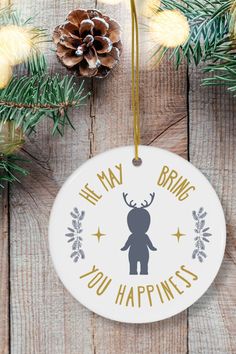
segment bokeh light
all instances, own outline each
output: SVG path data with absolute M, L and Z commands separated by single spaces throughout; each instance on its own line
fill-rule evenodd
M 151 18 L 156 15 L 157 12 L 160 6 L 160 0 L 138 0 L 137 3 L 137 8 L 140 15 L 148 19 Z
M 32 33 L 29 28 L 13 25 L 9 25 L 7 26 L 3 26 L 0 30 L 0 55 L 4 57 L 8 60 L 9 64 L 13 66 L 21 63 L 25 61 L 30 56 L 33 45 Z
M 150 20 L 148 32 L 150 32 L 150 35 L 155 43 L 161 46 L 169 48 L 174 48 L 178 46 L 182 45 L 186 42 L 189 37 L 190 30 L 188 22 L 186 17 L 176 10 L 164 10 L 160 11 Z
M 0 55 L 0 89 L 2 89 L 6 87 L 11 79 L 12 75 L 12 68 L 10 64 L 9 63 L 8 59 L 3 56 Z

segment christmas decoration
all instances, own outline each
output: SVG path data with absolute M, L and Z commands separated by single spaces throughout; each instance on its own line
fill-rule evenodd
M 80 9 L 70 12 L 65 23 L 57 27 L 54 32 L 53 39 L 57 47 L 57 56 L 61 63 L 67 68 L 76 72 L 79 76 L 90 77 L 97 77 L 102 78 L 108 75 L 110 71 L 118 62 L 120 57 L 122 46 L 120 37 L 121 35 L 121 29 L 119 25 L 116 21 L 96 10 L 85 10 Z
M 39 122 L 45 119 L 49 119 L 52 123 L 52 134 L 57 133 L 63 135 L 64 127 L 69 124 L 73 127 L 69 117 L 69 108 L 78 108 L 83 102 L 87 95 L 83 95 L 83 82 L 78 87 L 75 85 L 73 76 L 67 76 L 61 77 L 56 74 L 54 75 L 48 74 L 46 61 L 44 56 L 39 50 L 37 43 L 46 39 L 44 30 L 38 29 L 33 26 L 30 20 L 22 20 L 16 12 L 11 8 L 5 8 L 0 11 L 0 114 L 1 118 L 0 125 L 0 182 L 5 181 L 11 182 L 18 180 L 17 175 L 18 173 L 26 175 L 27 171 L 19 166 L 22 159 L 17 153 L 23 145 L 25 136 L 35 131 Z M 12 66 L 22 64 L 27 66 L 28 75 L 19 76 L 19 75 L 12 77 Z
M 186 31 L 186 21 L 188 21 L 190 28 L 189 36 L 184 43 L 178 43 L 174 49 L 169 41 L 158 43 L 160 42 L 159 33 L 156 37 L 156 46 L 152 54 L 158 63 L 171 49 L 172 51 L 168 58 L 175 58 L 177 69 L 184 58 L 190 63 L 197 65 L 202 62 L 205 62 L 203 71 L 212 75 L 203 79 L 203 85 L 212 85 L 221 84 L 227 87 L 233 93 L 236 89 L 236 65 L 235 42 L 235 33 L 236 5 L 235 0 L 218 0 L 214 1 L 202 0 L 184 0 L 180 2 L 177 0 L 162 0 L 161 6 L 154 9 L 156 20 L 167 11 L 172 11 L 177 12 L 186 19 L 181 25 L 180 21 L 177 31 Z M 169 28 L 175 28 L 175 21 Z M 149 30 L 152 33 L 152 23 Z
M 134 146 L 118 148 L 97 156 L 84 164 L 68 179 L 57 196 L 51 213 L 49 229 L 49 238 L 50 250 L 57 273 L 66 287 L 76 299 L 93 311 L 112 320 L 133 323 L 147 323 L 167 318 L 181 312 L 195 302 L 207 289 L 216 276 L 223 258 L 226 235 L 224 215 L 217 195 L 205 177 L 187 161 L 167 151 L 155 148 L 140 146 L 139 73 L 139 28 L 135 0 L 131 0 L 132 56 L 132 102 L 134 133 Z M 189 25 L 182 14 L 173 10 L 165 10 L 158 15 L 156 23 L 160 33 L 159 42 L 161 46 L 175 47 L 184 43 L 188 39 Z M 205 250 L 207 241 L 210 245 Z
M 225 247 L 226 233 L 224 215 L 218 197 L 205 176 L 187 161 L 170 152 L 152 147 L 139 146 L 139 152 L 143 163 L 138 167 L 132 163 L 134 146 L 117 148 L 104 153 L 88 161 L 77 170 L 73 174 L 63 186 L 56 199 L 51 213 L 49 229 L 49 246 L 55 268 L 64 285 L 76 299 L 91 310 L 103 316 L 117 321 L 133 323 L 147 323 L 164 319 L 183 311 L 197 301 L 208 288 L 214 279 L 222 261 Z

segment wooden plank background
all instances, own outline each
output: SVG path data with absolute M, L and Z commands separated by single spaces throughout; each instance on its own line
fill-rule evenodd
M 120 64 L 106 80 L 86 80 L 86 88 L 93 93 L 87 105 L 72 114 L 76 131 L 67 128 L 64 138 L 51 138 L 49 131 L 50 125 L 45 120 L 36 134 L 28 139 L 25 150 L 25 155 L 31 154 L 34 158 L 30 168 L 32 173 L 21 182 L 2 191 L 0 209 L 0 249 L 1 253 L 0 266 L 1 287 L 0 292 L 0 354 L 99 354 L 113 354 L 117 353 L 134 354 L 148 353 L 152 354 L 213 353 L 227 354 L 236 353 L 235 305 L 236 301 L 235 239 L 236 227 L 236 158 L 234 152 L 236 148 L 235 100 L 224 89 L 216 88 L 207 89 L 200 86 L 200 71 L 193 68 L 188 71 L 184 64 L 177 73 L 171 63 L 164 62 L 158 69 L 150 69 L 145 64 L 145 57 L 141 55 L 141 95 L 142 143 L 168 149 L 190 159 L 210 180 L 221 198 L 227 218 L 228 235 L 225 259 L 217 279 L 204 296 L 191 308 L 168 320 L 148 325 L 126 325 L 106 320 L 89 311 L 74 300 L 64 288 L 54 271 L 48 251 L 47 228 L 50 210 L 58 190 L 67 177 L 80 165 L 89 158 L 112 147 L 132 144 L 131 84 L 130 79 L 130 18 L 126 3 L 113 6 L 90 0 L 81 0 L 79 6 L 83 8 L 97 8 L 118 20 L 124 31 L 123 36 L 124 50 Z M 76 0 L 14 0 L 13 4 L 27 17 L 38 13 L 36 21 L 41 26 L 45 26 L 51 32 L 56 25 L 62 23 L 67 13 L 79 5 Z M 57 62 L 54 54 L 47 48 L 47 56 L 52 72 L 67 73 Z

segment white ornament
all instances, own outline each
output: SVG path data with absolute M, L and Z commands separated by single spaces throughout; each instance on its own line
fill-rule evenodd
M 202 296 L 214 279 L 220 267 L 224 254 L 226 234 L 224 214 L 216 193 L 205 177 L 192 164 L 178 156 L 167 151 L 151 147 L 140 146 L 139 150 L 142 163 L 139 167 L 132 165 L 134 147 L 123 147 L 108 151 L 88 161 L 72 174 L 60 191 L 55 201 L 51 214 L 49 232 L 50 249 L 55 268 L 64 285 L 73 296 L 85 306 L 102 316 L 122 322 L 137 323 L 146 323 L 165 319 L 186 309 Z

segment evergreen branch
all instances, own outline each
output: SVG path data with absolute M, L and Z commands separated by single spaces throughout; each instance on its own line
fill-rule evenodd
M 61 134 L 63 134 L 63 129 L 66 124 L 72 125 L 68 115 L 68 108 L 79 107 L 83 102 L 87 95 L 83 95 L 83 82 L 78 89 L 73 81 L 73 77 L 66 76 L 62 78 L 58 75 L 51 76 L 47 75 L 41 76 L 35 75 L 31 77 L 24 76 L 20 78 L 14 77 L 6 88 L 0 91 L 0 108 L 1 124 L 3 124 L 7 121 L 14 120 L 16 127 L 21 127 L 24 133 L 27 132 L 31 132 L 41 120 L 47 117 L 53 121 L 53 134 L 57 131 Z
M 212 73 L 215 75 L 210 77 L 206 78 L 203 79 L 203 84 L 204 86 L 211 85 L 222 85 L 227 86 L 228 91 L 235 92 L 236 90 L 236 55 L 235 51 L 230 53 L 222 54 L 217 54 L 214 56 L 215 60 L 215 62 L 208 64 L 203 70 L 208 73 Z
M 161 11 L 168 9 L 172 10 L 177 8 L 187 19 L 190 26 L 190 33 L 189 38 L 185 44 L 175 49 L 170 57 L 176 56 L 176 65 L 179 66 L 184 56 L 190 64 L 193 60 L 197 66 L 202 61 L 208 60 L 222 41 L 229 33 L 230 11 L 233 0 L 217 0 L 213 1 L 207 0 L 183 0 L 180 4 L 178 0 L 162 0 L 162 4 Z
M 47 62 L 45 57 L 44 54 L 37 50 L 36 50 L 32 52 L 32 54 L 27 61 L 26 64 L 27 71 L 31 76 L 36 75 L 43 75 L 47 70 Z
M 24 26 L 28 26 L 32 25 L 35 18 L 36 17 L 30 17 L 26 19 L 22 17 L 20 13 L 11 5 L 1 8 L 0 8 L 0 27 L 2 26 L 11 25 Z M 45 30 L 40 30 L 40 32 L 45 32 Z
M 236 92 L 236 50 L 235 45 L 236 15 L 236 4 L 235 0 L 183 0 L 180 2 L 177 0 L 162 0 L 162 4 L 160 10 L 156 9 L 153 12 L 157 13 L 166 9 L 171 10 L 178 9 L 187 19 L 190 26 L 190 33 L 189 38 L 185 44 L 174 49 L 170 49 L 159 46 L 154 53 L 158 60 L 171 51 L 168 59 L 175 58 L 176 67 L 178 68 L 184 57 L 189 65 L 192 61 L 196 66 L 201 62 L 205 62 L 206 66 L 202 70 L 206 73 L 210 73 L 211 76 L 203 79 L 203 85 L 225 85 L 229 91 Z
M 76 105 L 80 103 L 76 101 L 68 102 L 61 102 L 57 104 L 39 104 L 41 103 L 30 104 L 8 101 L 4 100 L 0 100 L 0 106 L 3 106 L 15 108 L 31 109 L 35 111 L 37 110 L 44 109 L 51 110 L 63 108 L 67 108 L 76 106 Z
M 69 76 L 49 75 L 47 72 L 47 63 L 44 55 L 38 49 L 38 44 L 45 40 L 46 30 L 39 29 L 32 25 L 33 18 L 29 18 L 25 20 L 11 7 L 0 9 L 0 28 L 8 25 L 25 26 L 30 35 L 32 42 L 32 52 L 25 65 L 29 76 L 18 77 L 18 76 L 13 77 L 8 86 L 0 91 L 0 130 L 3 134 L 0 156 L 0 187 L 3 187 L 3 181 L 10 182 L 18 181 L 18 175 L 27 175 L 28 173 L 25 169 L 19 166 L 21 158 L 11 153 L 16 150 L 19 145 L 19 141 L 14 142 L 14 138 L 10 143 L 3 135 L 8 133 L 5 124 L 10 121 L 14 122 L 14 129 L 22 128 L 22 135 L 33 131 L 36 127 L 43 119 L 48 118 L 53 122 L 52 133 L 59 132 L 62 136 L 65 125 L 69 124 L 73 127 L 68 114 L 70 108 L 76 108 L 81 106 L 84 100 L 88 95 L 84 95 L 83 81 L 78 88 L 74 81 L 74 76 Z M 16 145 L 16 149 L 14 150 L 14 144 Z
M 12 183 L 13 182 L 18 181 L 19 183 L 18 174 L 25 176 L 28 174 L 28 171 L 18 165 L 18 162 L 26 161 L 21 158 L 15 155 L 13 155 L 8 157 L 4 156 L 0 156 L 0 187 L 4 189 L 4 182 Z
M 12 25 L 14 25 L 22 27 L 27 27 L 28 30 L 31 35 L 31 38 L 35 44 L 36 43 L 41 40 L 45 38 L 47 31 L 44 29 L 33 26 L 33 17 L 31 17 L 27 19 L 26 20 L 21 17 L 18 11 L 13 8 L 12 6 L 9 6 L 4 8 L 0 8 L 0 27 Z
M 11 25 L 25 25 L 27 22 L 20 17 L 18 13 L 12 6 L 8 6 L 0 9 L 0 26 Z

